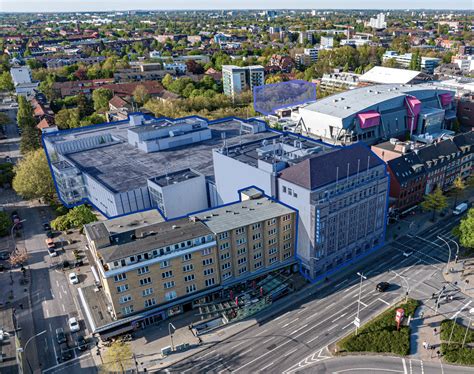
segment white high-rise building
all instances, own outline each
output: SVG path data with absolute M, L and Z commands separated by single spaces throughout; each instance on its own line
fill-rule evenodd
M 252 90 L 254 86 L 260 86 L 264 84 L 264 70 L 263 66 L 257 65 L 242 67 L 231 65 L 225 65 L 222 67 L 223 79 L 223 86 L 224 94 L 232 97 L 246 90 Z
M 383 13 L 379 13 L 376 18 L 370 18 L 369 25 L 371 27 L 375 29 L 385 29 L 387 26 L 387 24 L 385 20 L 385 14 Z

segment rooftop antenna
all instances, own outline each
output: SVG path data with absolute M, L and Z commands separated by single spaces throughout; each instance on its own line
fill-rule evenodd
M 170 177 L 169 176 L 169 163 L 166 163 L 165 175 L 166 183 L 167 181 L 167 186 L 169 186 Z
M 223 143 L 222 150 L 224 153 L 225 154 L 227 155 L 227 147 L 226 134 L 224 130 L 221 134 L 221 138 L 223 139 Z
M 357 170 L 357 183 L 359 183 L 359 179 L 360 163 L 360 159 L 358 159 Z

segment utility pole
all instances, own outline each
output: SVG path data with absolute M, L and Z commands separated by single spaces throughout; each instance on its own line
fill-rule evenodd
M 171 322 L 168 325 L 169 334 L 171 342 L 171 347 L 173 352 L 174 350 L 173 335 L 171 331 L 171 328 L 173 328 L 175 332 L 176 328 Z
M 449 252 L 448 262 L 447 262 L 445 274 L 448 274 L 449 272 L 449 266 L 451 259 L 451 248 L 449 244 L 445 239 L 438 235 L 437 238 L 441 240 L 448 246 Z
M 362 283 L 364 279 L 367 279 L 367 277 L 362 274 L 363 273 L 357 272 L 357 275 L 360 276 L 359 295 L 358 300 L 357 315 L 355 320 L 356 330 L 356 335 L 358 335 L 358 329 L 360 325 L 360 318 L 359 320 L 360 311 L 361 293 Z

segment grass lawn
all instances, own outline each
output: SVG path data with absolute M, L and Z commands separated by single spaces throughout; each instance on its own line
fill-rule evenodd
M 406 319 L 409 315 L 413 316 L 415 311 L 419 304 L 417 300 L 409 299 L 406 303 L 402 303 L 387 310 L 361 327 L 357 336 L 353 333 L 339 341 L 337 345 L 339 352 L 378 352 L 391 353 L 401 355 L 408 355 L 410 350 L 410 328 L 406 326 L 401 326 L 399 331 L 397 331 L 397 325 L 395 319 L 395 310 L 399 308 L 404 308 Z
M 467 328 L 451 320 L 444 320 L 441 325 L 441 340 L 443 341 L 441 345 L 441 351 L 446 362 L 467 365 L 474 365 L 474 349 L 469 347 L 469 343 L 474 343 L 474 331 L 469 328 L 466 338 L 464 348 L 462 344 Z M 450 345 L 447 344 L 451 336 Z

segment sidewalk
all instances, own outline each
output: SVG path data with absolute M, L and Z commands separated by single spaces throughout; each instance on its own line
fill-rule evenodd
M 410 325 L 411 326 L 410 347 L 410 355 L 423 361 L 439 361 L 437 354 L 440 349 L 440 337 L 441 323 L 446 317 L 441 314 L 433 315 L 433 311 L 428 308 L 424 305 L 421 305 L 416 312 L 413 320 Z M 424 346 L 425 342 L 428 346 L 428 348 Z

